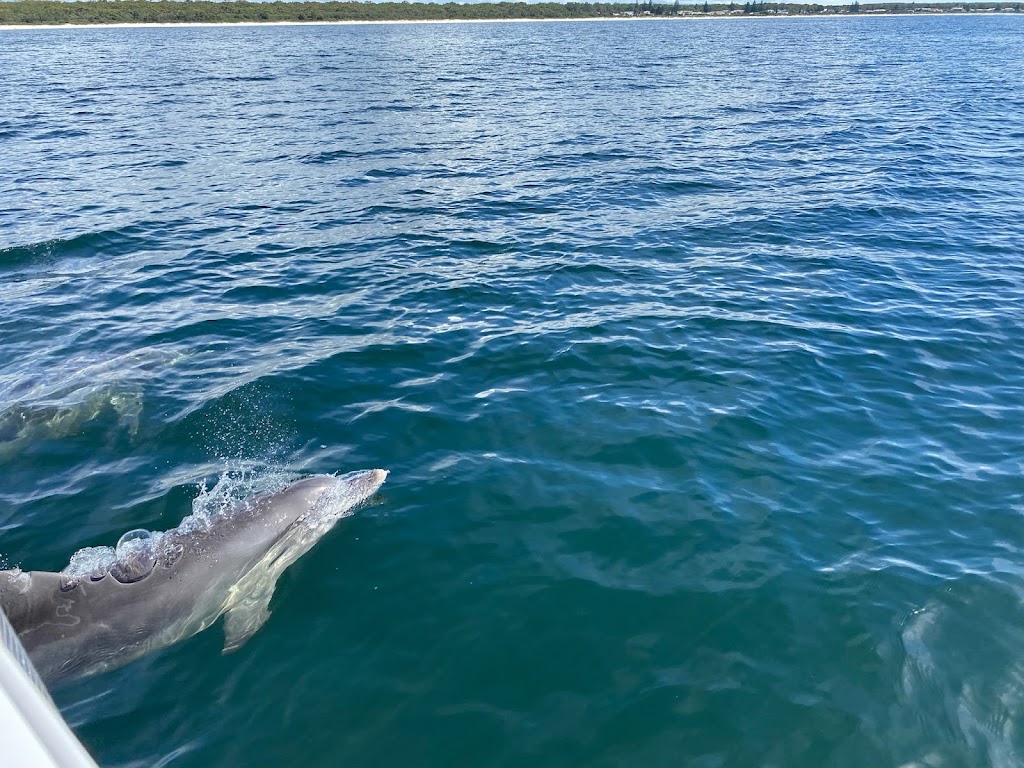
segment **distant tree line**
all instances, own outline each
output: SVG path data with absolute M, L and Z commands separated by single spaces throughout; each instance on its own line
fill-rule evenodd
M 652 0 L 634 0 L 628 3 L 552 2 L 529 3 L 519 2 L 426 3 L 422 2 L 250 2 L 246 0 L 82 0 L 75 2 L 56 0 L 16 0 L 0 3 L 0 24 L 196 23 L 207 22 L 232 22 L 438 20 L 563 19 L 629 16 L 820 14 L 825 13 L 871 13 L 976 12 L 989 11 L 1022 12 L 1022 3 L 873 3 L 832 6 L 813 4 L 746 2 L 740 7 L 736 2 L 724 3 L 656 3 Z

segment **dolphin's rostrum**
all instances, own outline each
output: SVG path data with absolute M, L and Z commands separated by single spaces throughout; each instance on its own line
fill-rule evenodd
M 177 528 L 164 532 L 131 531 L 122 536 L 115 551 L 84 573 L 72 563 L 63 573 L 0 571 L 0 603 L 42 677 L 48 682 L 114 669 L 152 650 L 168 646 L 205 629 L 225 613 L 225 652 L 243 644 L 267 620 L 269 602 L 280 574 L 316 543 L 336 522 L 372 496 L 387 478 L 387 470 L 375 469 L 341 475 L 318 475 L 294 482 L 280 490 L 241 501 L 225 511 L 208 518 L 187 517 Z

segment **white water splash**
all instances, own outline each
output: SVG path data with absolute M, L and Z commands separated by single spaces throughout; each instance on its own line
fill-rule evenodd
M 263 467 L 240 464 L 224 469 L 211 488 L 205 479 L 198 484 L 199 494 L 193 501 L 191 514 L 185 517 L 177 527 L 178 531 L 184 533 L 208 528 L 213 522 L 248 498 L 278 491 L 297 478 L 296 474 L 279 469 L 270 469 Z
M 297 477 L 295 473 L 242 463 L 225 468 L 210 488 L 205 479 L 198 484 L 198 494 L 192 504 L 192 511 L 172 530 L 182 534 L 209 528 L 213 522 L 234 508 L 245 499 L 280 490 Z M 162 549 L 167 532 L 137 529 L 121 536 L 116 547 L 108 546 L 86 547 L 75 552 L 61 572 L 73 582 L 90 576 L 108 573 L 117 564 L 138 556 L 141 545 L 159 554 Z
M 87 547 L 79 550 L 72 555 L 69 563 L 60 573 L 75 579 L 83 578 L 93 573 L 102 572 L 107 572 L 117 559 L 115 547 L 105 546 Z

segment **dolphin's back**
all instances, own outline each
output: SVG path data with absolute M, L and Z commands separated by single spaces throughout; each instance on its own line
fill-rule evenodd
M 60 574 L 48 572 L 0 573 L 0 602 L 42 677 L 46 679 L 62 676 L 75 676 L 89 671 L 105 669 L 114 659 L 138 657 L 148 650 L 158 628 L 187 616 L 196 596 L 167 593 L 166 586 L 173 581 L 172 573 L 165 569 L 155 572 L 143 582 L 124 585 L 108 574 L 95 582 L 87 577 L 73 586 Z

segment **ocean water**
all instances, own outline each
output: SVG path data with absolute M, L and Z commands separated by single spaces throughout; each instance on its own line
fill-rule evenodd
M 127 529 L 170 529 L 210 494 L 244 494 L 269 477 L 381 467 L 392 471 L 379 503 L 344 521 L 281 578 L 268 623 L 241 650 L 223 656 L 220 626 L 122 669 L 53 691 L 68 721 L 103 766 L 807 766 L 1019 766 L 1024 758 L 1024 16 L 0 31 L 0 553 L 11 567 L 59 570 L 80 547 L 112 545 Z

